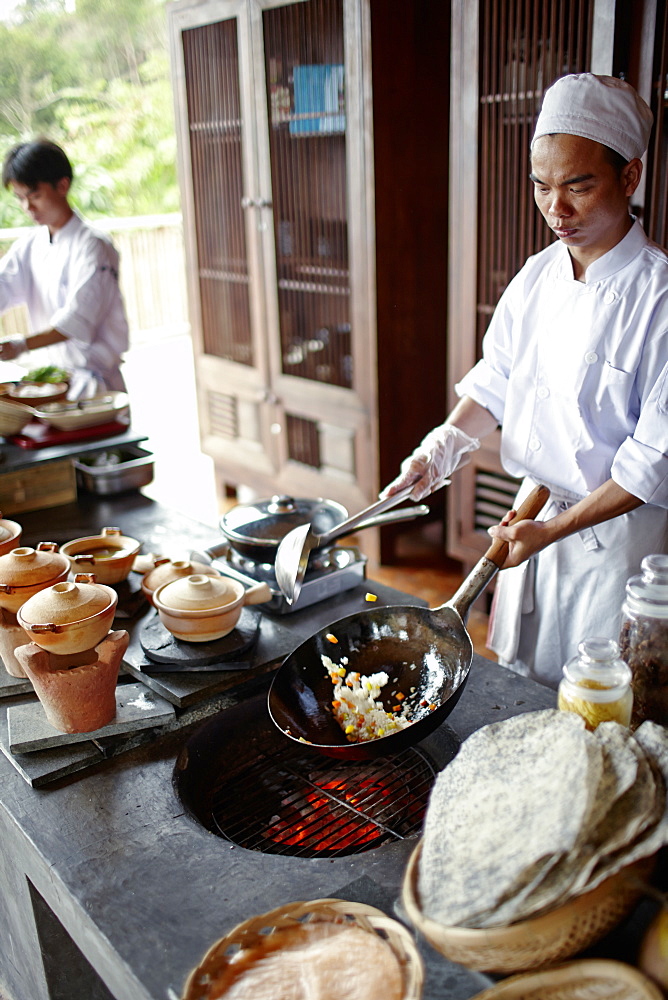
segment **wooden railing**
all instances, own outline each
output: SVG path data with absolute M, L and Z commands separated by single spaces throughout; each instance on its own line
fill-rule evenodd
M 184 248 L 180 214 L 163 215 L 95 220 L 94 226 L 110 234 L 121 256 L 120 279 L 133 343 L 164 331 L 182 332 L 188 328 Z M 29 333 L 27 312 L 23 306 L 10 310 L 0 317 L 0 336 Z M 25 232 L 24 228 L 0 230 L 0 257 L 4 254 L 13 241 Z

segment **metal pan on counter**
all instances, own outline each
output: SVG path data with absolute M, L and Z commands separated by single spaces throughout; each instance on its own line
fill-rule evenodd
M 472 604 L 503 565 L 508 553 L 508 544 L 496 539 L 447 604 L 435 609 L 407 606 L 377 607 L 338 620 L 307 639 L 285 659 L 274 678 L 268 696 L 268 711 L 274 723 L 285 738 L 311 746 L 315 752 L 344 759 L 365 759 L 393 754 L 422 740 L 445 720 L 460 699 L 470 670 L 474 648 L 464 625 Z M 411 707 L 411 725 L 367 742 L 349 742 L 332 711 L 332 682 L 322 659 L 326 657 L 365 677 L 384 670 L 391 678 L 380 696 L 386 711 L 391 712 L 398 694 Z M 550 495 L 546 487 L 538 485 L 521 505 L 511 523 L 538 515 Z

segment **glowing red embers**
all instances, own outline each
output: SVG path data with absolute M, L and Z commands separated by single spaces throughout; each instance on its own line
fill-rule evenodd
M 313 783 L 317 786 L 297 797 L 292 795 L 281 801 L 281 816 L 272 817 L 271 825 L 266 829 L 266 836 L 276 843 L 287 846 L 301 846 L 315 852 L 345 851 L 355 847 L 366 848 L 386 834 L 383 817 L 391 803 L 392 791 L 381 779 L 365 777 L 351 784 L 345 779 L 318 781 L 317 775 Z

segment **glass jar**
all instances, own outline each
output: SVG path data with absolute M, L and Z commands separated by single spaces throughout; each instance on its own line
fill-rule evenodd
M 630 578 L 626 586 L 626 597 L 622 609 L 622 621 L 619 640 L 622 657 L 631 669 L 634 706 L 632 721 L 633 729 L 647 718 L 663 725 L 668 725 L 668 555 L 655 554 L 646 556 L 641 562 L 641 574 Z
M 566 663 L 563 669 L 563 677 L 558 690 L 558 707 L 563 710 L 575 712 L 583 718 L 589 730 L 594 730 L 603 721 L 614 721 L 626 726 L 630 725 L 633 702 L 633 693 L 631 689 L 631 670 L 621 658 L 618 643 L 609 639 L 594 637 L 583 640 L 578 647 L 578 654 Z

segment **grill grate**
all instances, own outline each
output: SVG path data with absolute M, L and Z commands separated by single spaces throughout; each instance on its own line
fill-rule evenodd
M 329 858 L 354 854 L 411 836 L 420 830 L 435 771 L 430 759 L 420 749 L 410 749 L 389 759 L 350 762 L 327 758 L 317 758 L 288 746 L 279 753 L 262 754 L 233 776 L 223 778 L 214 792 L 211 802 L 212 827 L 236 845 L 265 853 L 305 857 Z

